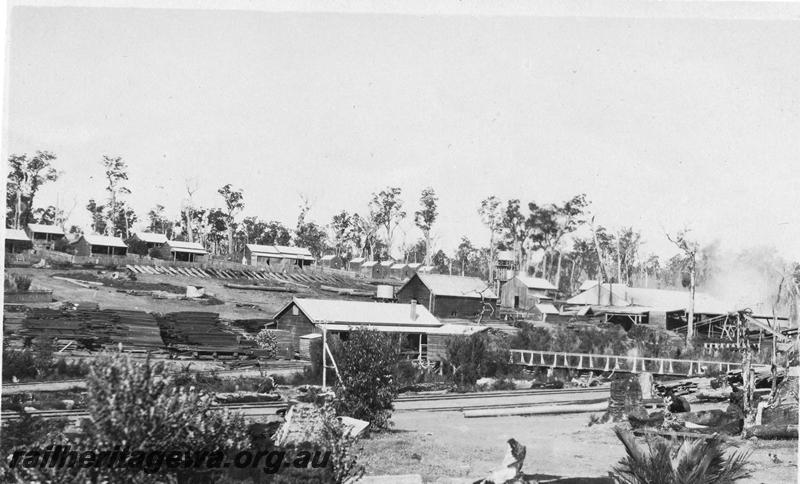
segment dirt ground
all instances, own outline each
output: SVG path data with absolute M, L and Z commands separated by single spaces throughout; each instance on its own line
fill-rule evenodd
M 625 454 L 624 448 L 614 434 L 612 424 L 588 426 L 589 414 L 550 416 L 482 418 L 466 419 L 461 412 L 395 412 L 392 418 L 395 424 L 392 431 L 360 441 L 359 460 L 366 465 L 366 475 L 383 475 L 420 474 L 425 482 L 471 482 L 484 477 L 503 460 L 507 439 L 514 437 L 528 448 L 523 471 L 542 480 L 560 477 L 603 477 Z M 741 440 L 738 447 L 743 450 L 752 450 L 749 469 L 752 477 L 738 482 L 749 483 L 797 483 L 797 441 L 755 441 Z M 774 463 L 768 454 L 776 454 L 781 463 Z
M 191 285 L 204 287 L 207 292 L 224 301 L 222 305 L 203 305 L 193 301 L 170 299 L 157 299 L 150 296 L 136 296 L 122 293 L 111 287 L 84 288 L 64 280 L 53 279 L 51 275 L 80 271 L 74 270 L 12 268 L 7 270 L 10 274 L 24 274 L 32 277 L 32 287 L 53 290 L 54 297 L 59 301 L 87 301 L 99 303 L 101 309 L 108 308 L 135 310 L 154 312 L 200 311 L 217 312 L 225 319 L 270 318 L 297 293 L 276 293 L 231 289 L 224 287 L 224 281 L 210 278 L 200 278 L 181 276 L 151 275 L 138 274 L 137 279 L 142 282 L 171 284 L 179 286 Z M 236 303 L 254 304 L 257 308 L 237 308 Z

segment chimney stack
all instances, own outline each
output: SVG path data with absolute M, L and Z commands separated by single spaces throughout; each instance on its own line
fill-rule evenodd
M 415 321 L 417 318 L 417 309 L 416 311 L 417 301 L 413 298 L 410 303 L 410 316 L 412 321 Z

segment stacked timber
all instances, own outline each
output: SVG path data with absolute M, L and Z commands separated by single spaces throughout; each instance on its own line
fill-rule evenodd
M 220 322 L 218 313 L 208 312 L 191 312 L 182 312 L 168 313 L 159 317 L 158 321 L 163 341 L 169 346 L 181 346 L 214 348 L 223 351 L 237 352 L 243 349 L 255 347 L 254 343 L 237 335 Z
M 81 309 L 71 310 L 34 309 L 28 313 L 19 332 L 20 336 L 28 339 L 51 338 L 76 341 L 80 347 L 92 349 L 102 346 L 122 343 L 123 347 L 147 350 L 158 348 L 163 345 L 157 323 L 152 315 L 141 311 Z
M 274 320 L 270 319 L 257 318 L 253 319 L 239 319 L 230 321 L 230 325 L 240 328 L 246 332 L 246 333 L 255 335 L 269 326 L 274 326 Z

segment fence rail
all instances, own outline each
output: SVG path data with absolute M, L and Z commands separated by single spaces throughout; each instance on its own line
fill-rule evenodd
M 631 373 L 646 372 L 663 375 L 675 375 L 700 376 L 712 369 L 717 369 L 721 371 L 731 371 L 742 367 L 741 362 L 725 362 L 705 360 L 694 360 L 618 355 L 605 355 L 595 354 L 514 349 L 510 351 L 510 363 L 528 366 L 602 371 L 633 372 Z

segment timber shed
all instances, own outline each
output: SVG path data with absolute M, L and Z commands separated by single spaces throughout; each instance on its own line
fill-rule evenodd
M 471 277 L 415 273 L 398 291 L 396 296 L 399 302 L 409 302 L 415 299 L 438 317 L 473 318 L 484 312 L 484 317 L 488 317 L 497 310 L 497 296 L 488 284 L 479 278 Z
M 97 235 L 88 235 L 84 234 L 71 244 L 75 251 L 75 255 L 82 256 L 104 255 L 113 256 L 123 256 L 127 255 L 127 246 L 121 238 L 117 237 Z
M 501 286 L 500 293 L 500 303 L 502 307 L 519 309 L 530 310 L 537 304 L 544 301 L 552 301 L 557 291 L 555 286 L 545 279 L 539 278 L 516 275 Z
M 446 339 L 456 335 L 466 335 L 485 330 L 485 326 L 457 324 L 443 324 L 422 306 L 415 303 L 402 304 L 356 301 L 313 299 L 295 298 L 276 314 L 274 318 L 278 330 L 291 332 L 293 350 L 301 352 L 305 345 L 303 339 L 308 339 L 308 334 L 320 334 L 324 329 L 328 335 L 346 339 L 349 332 L 360 328 L 401 335 L 399 343 L 404 356 L 410 359 L 428 359 L 428 345 L 432 344 L 437 347 L 443 347 Z

